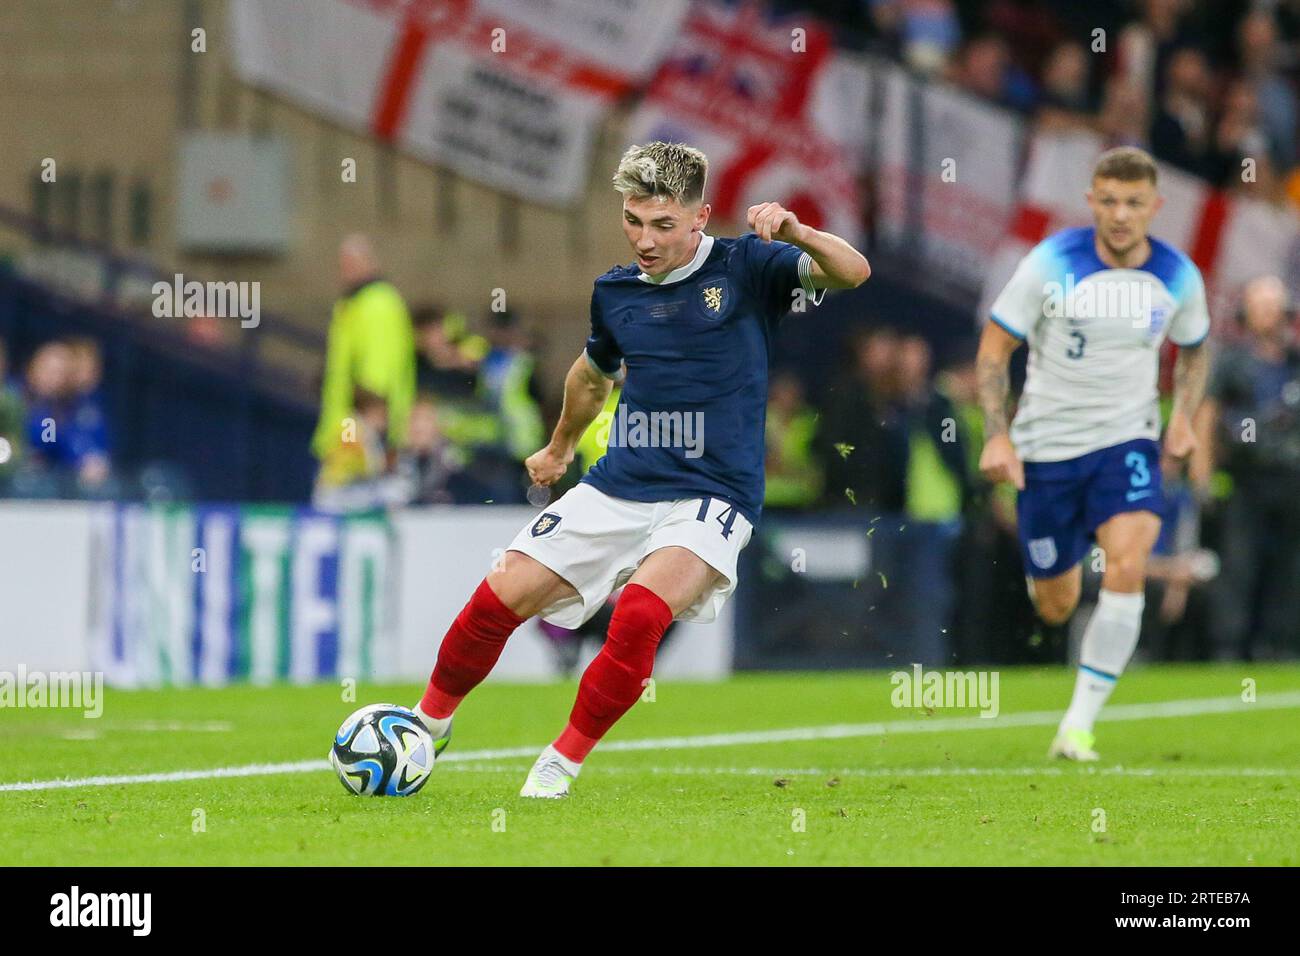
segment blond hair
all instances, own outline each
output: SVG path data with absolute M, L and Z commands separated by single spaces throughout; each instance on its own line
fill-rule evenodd
M 615 189 L 626 198 L 638 198 L 661 197 L 687 204 L 702 200 L 709 162 L 703 152 L 685 144 L 656 141 L 630 147 L 622 156 L 612 181 Z

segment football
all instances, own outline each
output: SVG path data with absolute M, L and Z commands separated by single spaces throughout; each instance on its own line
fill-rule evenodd
M 435 762 L 433 740 L 414 712 L 405 707 L 392 704 L 375 704 L 361 708 L 348 717 L 337 731 L 329 758 L 344 787 L 352 794 L 366 796 L 409 796 L 419 791 L 427 781 Z

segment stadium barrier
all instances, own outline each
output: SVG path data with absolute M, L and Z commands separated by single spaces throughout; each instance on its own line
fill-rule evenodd
M 768 514 L 740 558 L 735 660 L 737 669 L 756 669 L 896 668 L 916 663 L 940 667 L 952 661 L 951 619 L 956 599 L 953 565 L 961 527 L 959 522 L 921 522 L 897 515 L 853 510 L 831 514 Z
M 325 681 L 346 678 L 415 681 L 427 678 L 443 630 L 516 533 L 536 513 L 528 507 L 451 506 L 343 517 L 295 507 L 255 505 L 157 505 L 12 501 L 0 503 L 0 671 L 99 671 L 111 685 L 122 687 Z M 731 672 L 734 639 L 730 608 L 712 625 L 686 624 L 662 650 L 655 674 L 676 679 L 718 679 Z M 572 671 L 534 620 L 525 624 L 507 646 L 492 679 L 523 681 L 551 680 Z M 580 648 L 576 666 L 582 667 L 599 648 L 590 640 Z

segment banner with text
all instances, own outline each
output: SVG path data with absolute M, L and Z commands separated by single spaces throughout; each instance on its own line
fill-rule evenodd
M 262 684 L 280 680 L 308 682 L 330 677 L 384 677 L 396 653 L 391 573 L 394 535 L 382 515 L 338 517 L 295 508 L 267 506 L 109 505 L 95 510 L 91 535 L 90 628 L 92 664 L 118 686 L 217 685 L 244 680 Z
M 546 3 L 511 0 L 315 0 L 231 0 L 235 71 L 247 82 L 285 96 L 333 120 L 369 132 L 427 160 L 448 165 L 465 176 L 536 202 L 556 204 L 571 202 L 581 194 L 597 125 L 619 97 L 647 81 L 678 31 L 688 0 L 552 0 Z

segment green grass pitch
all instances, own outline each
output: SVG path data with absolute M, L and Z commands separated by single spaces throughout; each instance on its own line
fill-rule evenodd
M 327 768 L 269 774 L 32 790 L 0 789 L 0 865 L 410 865 L 465 864 L 630 865 L 1010 864 L 1053 865 L 1296 865 L 1300 857 L 1300 667 L 1241 664 L 1135 667 L 1122 679 L 1098 728 L 1099 765 L 1049 763 L 1044 755 L 1074 680 L 1067 668 L 1000 670 L 1000 717 L 983 720 L 973 711 L 895 709 L 886 672 L 741 676 L 718 685 L 659 681 L 653 702 L 640 702 L 589 760 L 568 801 L 524 801 L 516 793 L 535 752 L 564 725 L 576 685 L 531 686 L 486 684 L 467 699 L 457 717 L 454 741 L 423 791 L 408 799 L 352 797 Z M 322 760 L 342 718 L 365 702 L 416 700 L 417 686 L 365 686 L 347 703 L 336 685 L 106 693 L 104 714 L 96 721 L 62 710 L 0 710 L 0 783 L 193 771 Z M 1258 700 L 1241 702 L 1243 679 L 1253 680 Z

